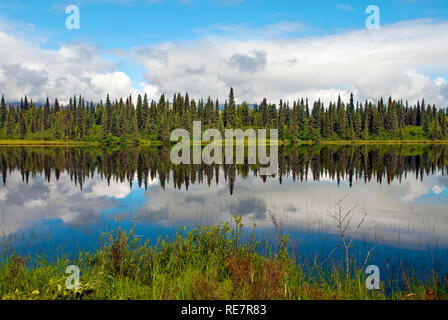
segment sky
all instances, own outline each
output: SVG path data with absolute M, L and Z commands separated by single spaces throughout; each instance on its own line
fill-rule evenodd
M 18 101 L 25 94 L 36 101 L 42 101 L 47 97 L 65 102 L 72 96 L 81 94 L 89 100 L 98 101 L 109 94 L 114 98 L 147 93 L 150 99 L 157 99 L 163 92 L 170 98 L 175 92 L 188 93 L 192 97 L 213 97 L 223 102 L 232 86 L 238 102 L 258 103 L 265 97 L 274 104 L 280 99 L 291 101 L 305 96 L 313 100 L 320 98 L 326 103 L 340 96 L 346 100 L 352 91 L 356 100 L 362 101 L 391 96 L 414 103 L 419 99 L 441 107 L 448 107 L 448 2 L 444 0 L 355 0 L 288 1 L 222 0 L 80 0 L 60 1 L 50 0 L 34 1 L 2 0 L 0 4 L 0 92 L 10 102 Z M 366 20 L 371 14 L 365 11 L 370 4 L 379 8 L 379 29 L 370 30 L 366 26 Z M 68 29 L 65 22 L 72 15 L 65 12 L 69 4 L 79 7 L 79 29 Z

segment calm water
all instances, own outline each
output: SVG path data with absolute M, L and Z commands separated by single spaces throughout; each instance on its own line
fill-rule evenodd
M 272 211 L 280 222 L 283 232 L 290 235 L 290 242 L 302 260 L 324 260 L 339 242 L 335 225 L 327 210 L 335 209 L 335 200 L 345 196 L 344 206 L 365 209 L 368 215 L 355 238 L 353 252 L 361 261 L 372 246 L 377 245 L 368 264 L 376 264 L 386 276 L 401 269 L 414 270 L 422 277 L 434 270 L 443 276 L 448 270 L 448 179 L 446 172 L 448 165 L 448 146 L 407 146 L 301 146 L 280 150 L 278 175 L 270 177 L 259 177 L 257 165 L 171 165 L 168 148 L 144 148 L 110 152 L 94 148 L 9 148 L 0 148 L 0 165 L 3 181 L 0 191 L 0 228 L 2 243 L 0 250 L 22 254 L 56 256 L 64 253 L 75 257 L 77 249 L 93 249 L 97 247 L 99 234 L 113 225 L 113 220 L 117 215 L 121 215 L 121 224 L 129 227 L 133 218 L 137 221 L 136 234 L 143 239 L 155 240 L 159 236 L 172 236 L 182 225 L 191 228 L 198 224 L 213 224 L 233 221 L 233 214 L 241 215 L 246 226 L 257 224 L 257 237 L 274 245 L 278 235 L 266 213 Z M 337 260 L 342 257 L 342 249 L 337 249 L 331 258 Z M 354 224 L 361 215 L 356 214 Z

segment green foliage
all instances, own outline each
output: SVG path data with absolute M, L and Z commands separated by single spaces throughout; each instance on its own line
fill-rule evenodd
M 123 144 L 123 141 L 119 138 L 115 136 L 108 132 L 102 141 L 103 145 L 108 148 L 115 147 L 119 146 Z
M 94 254 L 81 252 L 77 260 L 60 259 L 52 265 L 41 258 L 32 263 L 29 259 L 16 256 L 5 257 L 0 263 L 0 298 L 10 300 L 34 300 L 143 299 L 174 299 L 191 300 L 214 299 L 227 300 L 240 299 L 281 299 L 285 300 L 314 299 L 444 299 L 448 297 L 445 285 L 436 279 L 430 282 L 406 279 L 404 289 L 393 285 L 391 294 L 386 296 L 386 283 L 382 282 L 379 290 L 368 291 L 365 285 L 366 275 L 353 258 L 348 278 L 343 265 L 336 264 L 330 265 L 298 263 L 295 256 L 290 254 L 288 247 L 288 237 L 280 234 L 278 247 L 275 251 L 268 245 L 263 249 L 255 238 L 255 224 L 247 234 L 240 218 L 235 217 L 235 227 L 225 224 L 214 226 L 200 226 L 188 232 L 181 228 L 172 239 L 158 238 L 155 244 L 151 246 L 148 241 L 143 243 L 133 236 L 133 229 L 128 233 L 118 227 L 103 236 L 103 247 Z M 68 290 L 65 285 L 65 268 L 70 264 L 76 264 L 81 269 L 80 285 L 78 289 Z
M 322 138 L 319 130 L 318 129 L 314 129 L 313 131 L 312 140 L 313 144 L 320 144 Z
M 204 128 L 216 128 L 223 132 L 225 128 L 255 128 L 278 129 L 280 140 L 303 140 L 316 142 L 317 130 L 322 140 L 406 140 L 409 135 L 424 140 L 447 140 L 446 110 L 427 105 L 422 101 L 413 106 L 390 97 L 386 107 L 382 99 L 375 104 L 367 101 L 363 104 L 355 103 L 352 94 L 349 102 L 344 103 L 339 96 L 337 103 L 332 102 L 327 106 L 319 100 L 313 103 L 311 109 L 308 99 L 294 101 L 291 108 L 288 102 L 281 101 L 278 105 L 269 102 L 264 98 L 259 105 L 250 106 L 246 101 L 238 105 L 232 87 L 223 107 L 209 96 L 206 101 L 190 99 L 188 95 L 175 94 L 171 102 L 163 94 L 158 101 L 153 100 L 149 101 L 147 96 L 138 96 L 134 104 L 131 96 L 113 101 L 108 94 L 105 103 L 86 102 L 82 96 L 71 98 L 65 107 L 56 98 L 52 105 L 48 99 L 40 106 L 25 96 L 19 107 L 7 105 L 3 95 L 0 102 L 0 138 L 12 139 L 83 141 L 95 141 L 106 147 L 128 144 L 138 145 L 140 140 L 161 141 L 168 143 L 171 130 L 182 127 L 192 133 L 192 121 L 201 121 Z M 423 135 L 418 132 L 415 128 L 422 127 Z

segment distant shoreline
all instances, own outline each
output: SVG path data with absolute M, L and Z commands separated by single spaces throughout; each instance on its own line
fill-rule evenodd
M 0 142 L 0 146 L 84 146 L 101 147 L 101 142 L 71 141 L 49 140 L 38 140 L 2 139 Z M 329 140 L 327 141 L 321 141 L 318 145 L 376 145 L 407 144 L 448 144 L 448 141 L 442 140 L 438 140 L 434 141 L 430 140 L 408 140 L 404 141 L 398 140 L 372 140 L 368 141 L 362 140 Z M 298 141 L 294 142 L 286 140 L 277 142 L 281 145 L 313 145 L 313 141 Z M 141 140 L 139 146 L 160 146 L 164 144 L 163 142 L 159 141 Z M 201 144 L 206 145 L 213 141 L 197 141 Z M 244 145 L 252 144 L 256 144 L 256 141 L 246 141 Z M 272 144 L 268 139 L 266 144 Z M 190 143 L 196 144 L 195 140 Z
M 9 140 L 0 140 L 0 146 L 91 146 L 100 147 L 102 143 L 98 142 L 72 141 L 46 140 Z M 335 140 L 331 141 L 321 141 L 318 145 L 349 145 L 353 144 L 358 145 L 379 145 L 402 144 L 448 144 L 448 141 L 415 140 L 402 141 L 398 140 L 387 140 L 383 141 L 379 140 L 366 141 L 362 140 Z M 313 145 L 313 141 L 298 141 L 294 142 L 288 141 L 278 141 L 279 144 L 284 145 Z M 142 140 L 138 146 L 160 146 L 165 144 L 160 141 L 156 141 Z M 214 141 L 191 141 L 191 144 L 201 144 L 206 145 Z M 246 141 L 245 145 L 258 143 L 255 141 Z M 267 140 L 267 144 L 271 144 L 271 142 Z M 219 143 L 223 145 L 223 142 Z

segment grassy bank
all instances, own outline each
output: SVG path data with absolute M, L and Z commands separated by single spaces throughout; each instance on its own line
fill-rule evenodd
M 344 145 L 351 144 L 363 145 L 382 144 L 391 144 L 395 145 L 400 144 L 448 144 L 448 141 L 444 140 L 343 140 L 339 141 L 322 141 L 321 144 L 325 145 L 340 144 Z M 309 144 L 313 144 L 310 140 Z
M 171 240 L 158 240 L 154 246 L 140 242 L 133 237 L 133 230 L 127 233 L 119 228 L 103 236 L 101 248 L 96 253 L 81 252 L 75 262 L 62 257 L 54 263 L 49 263 L 44 259 L 13 256 L 3 257 L 0 266 L 0 298 L 7 299 L 207 299 L 409 299 L 447 299 L 446 280 L 423 283 L 404 275 L 401 280 L 404 289 L 394 289 L 386 295 L 384 282 L 379 290 L 366 290 L 365 274 L 353 259 L 350 275 L 346 275 L 343 265 L 330 264 L 326 266 L 302 264 L 295 263 L 296 259 L 286 249 L 286 237 L 277 249 L 259 248 L 260 244 L 254 241 L 254 237 L 243 237 L 241 224 L 237 221 L 237 226 L 235 230 L 226 225 L 207 227 L 199 227 L 189 232 L 181 231 Z M 66 266 L 76 264 L 81 270 L 79 289 L 73 290 L 66 289 Z
M 9 140 L 0 140 L 0 146 L 99 146 L 99 142 L 92 142 L 74 141 L 52 140 L 32 140 L 22 139 L 24 140 L 16 139 Z
M 38 140 L 22 139 L 24 140 L 16 139 L 0 139 L 0 146 L 101 146 L 100 142 L 71 141 L 57 140 Z M 364 145 L 387 144 L 448 144 L 448 141 L 442 140 L 432 141 L 434 140 L 411 140 L 407 141 L 399 140 L 323 140 L 318 143 L 324 145 L 345 145 L 349 144 Z M 283 145 L 291 145 L 295 144 L 312 145 L 313 141 L 300 140 L 296 141 L 284 140 L 286 141 L 278 141 L 274 144 Z M 139 145 L 142 146 L 161 146 L 167 144 L 159 140 L 140 140 Z M 203 141 L 197 142 L 191 141 L 192 145 L 196 144 L 207 145 L 213 141 Z M 244 145 L 253 145 L 258 143 L 255 141 L 249 141 L 245 140 Z M 269 138 L 266 142 L 269 146 L 270 145 L 275 143 L 269 140 Z M 224 145 L 224 141 L 217 141 L 214 143 Z

